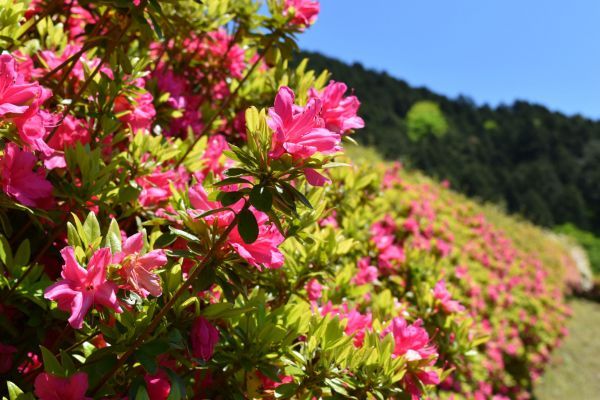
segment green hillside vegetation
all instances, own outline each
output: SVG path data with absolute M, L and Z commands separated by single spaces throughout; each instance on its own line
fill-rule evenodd
M 360 64 L 349 65 L 316 53 L 301 53 L 298 58 L 310 57 L 309 67 L 319 70 L 327 69 L 332 72 L 333 79 L 346 82 L 362 101 L 361 112 L 367 127 L 355 138 L 364 144 L 373 146 L 388 159 L 398 159 L 435 177 L 449 180 L 454 188 L 470 196 L 493 202 L 513 213 L 519 213 L 537 224 L 551 226 L 570 223 L 585 231 L 600 232 L 600 122 L 579 116 L 568 116 L 525 101 L 517 101 L 512 104 L 495 107 L 477 105 L 467 97 L 449 98 L 435 93 L 425 88 L 415 88 L 385 73 L 366 69 Z

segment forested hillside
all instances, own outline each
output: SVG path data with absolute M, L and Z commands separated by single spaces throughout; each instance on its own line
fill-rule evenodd
M 568 116 L 539 105 L 522 101 L 496 107 L 479 106 L 467 97 L 450 98 L 435 93 L 425 88 L 416 88 L 385 73 L 366 69 L 360 64 L 349 65 L 316 53 L 302 53 L 298 58 L 310 57 L 309 67 L 319 70 L 326 69 L 332 72 L 333 79 L 346 82 L 361 100 L 361 114 L 366 122 L 366 128 L 356 137 L 359 142 L 376 147 L 386 158 L 403 160 L 411 166 L 424 170 L 429 174 L 450 181 L 453 187 L 469 195 L 498 203 L 506 207 L 508 211 L 520 213 L 536 223 L 548 226 L 570 222 L 583 229 L 600 233 L 600 123 L 580 116 Z M 406 115 L 416 102 L 432 101 L 439 106 L 444 120 L 440 124 L 424 127 L 432 132 L 416 140 L 410 140 Z

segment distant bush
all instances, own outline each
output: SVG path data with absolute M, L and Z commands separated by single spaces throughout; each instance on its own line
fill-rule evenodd
M 592 270 L 596 276 L 600 277 L 600 238 L 592 233 L 582 230 L 571 224 L 565 224 L 554 228 L 555 231 L 569 236 L 576 240 L 585 250 L 588 256 Z

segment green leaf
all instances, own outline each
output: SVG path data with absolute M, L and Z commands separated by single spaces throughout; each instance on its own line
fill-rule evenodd
M 11 248 L 8 241 L 6 239 L 1 233 L 0 235 L 0 260 L 3 264 L 9 268 L 13 267 L 13 257 Z
M 243 193 L 239 192 L 240 191 L 237 191 L 233 192 L 220 192 L 218 196 L 217 195 L 217 200 L 219 200 L 223 206 L 227 207 L 235 203 L 240 200 L 243 196 Z
M 92 243 L 96 240 L 101 237 L 101 233 L 100 228 L 98 221 L 94 212 L 90 212 L 87 217 L 83 225 L 83 231 L 88 242 L 88 244 Z
M 115 254 L 121 251 L 122 247 L 121 238 L 121 234 L 120 229 L 116 220 L 111 218 L 111 222 L 107 234 L 105 238 L 105 245 L 110 247 L 112 253 Z
M 239 213 L 238 218 L 238 230 L 243 240 L 246 244 L 250 244 L 255 242 L 258 237 L 259 232 L 259 228 L 256 219 L 254 215 L 250 210 L 244 209 Z
M 219 303 L 211 304 L 202 311 L 202 315 L 208 319 L 215 319 L 220 318 L 222 314 L 229 310 L 233 308 L 233 304 L 225 302 Z
M 252 182 L 246 179 L 238 177 L 230 177 L 222 180 L 218 182 L 213 184 L 213 186 L 218 187 L 226 186 L 230 185 L 239 184 L 251 184 Z
M 251 191 L 249 197 L 250 203 L 258 210 L 264 212 L 270 212 L 273 204 L 273 194 L 270 188 L 262 186 L 255 186 Z
M 7 385 L 9 397 L 10 400 L 17 400 L 19 396 L 23 394 L 23 391 L 15 384 L 10 381 L 7 381 Z
M 52 352 L 43 346 L 40 346 L 41 351 L 43 360 L 44 371 L 52 374 L 57 376 L 64 377 L 65 375 L 65 371 L 64 369 Z
M 284 191 L 293 196 L 294 199 L 299 201 L 307 207 L 312 209 L 313 208 L 309 201 L 304 195 L 291 185 L 289 183 L 285 182 L 281 182 L 282 188 L 283 186 Z
M 144 351 L 140 348 L 134 352 L 136 358 L 148 373 L 153 374 L 157 372 L 158 368 L 158 364 L 156 360 L 156 356 L 153 355 Z
M 199 242 L 200 240 L 198 237 L 192 234 L 185 231 L 181 230 L 171 227 L 169 227 L 169 230 L 175 235 L 185 239 L 189 241 Z
M 177 235 L 169 233 L 165 233 L 158 237 L 154 243 L 154 247 L 157 248 L 164 248 L 168 246 L 174 242 L 177 238 Z
M 224 174 L 230 177 L 237 176 L 246 175 L 250 175 L 250 173 L 248 170 L 241 168 L 230 168 L 224 172 Z
M 295 393 L 298 387 L 298 385 L 294 383 L 287 383 L 278 386 L 275 391 L 275 397 L 278 398 L 290 398 L 295 395 Z
M 67 228 L 68 242 L 71 246 L 76 247 L 82 247 L 81 239 L 80 238 L 76 228 L 75 227 L 71 222 L 67 222 Z

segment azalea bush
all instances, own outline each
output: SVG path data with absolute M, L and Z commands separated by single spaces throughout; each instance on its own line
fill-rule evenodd
M 343 153 L 365 122 L 359 116 L 359 101 L 345 85 L 306 69 L 306 61 L 292 69 L 287 62 L 296 48 L 295 38 L 316 21 L 320 5 L 314 0 L 226 1 L 86 0 L 0 0 L 0 304 L 0 373 L 3 395 L 11 400 L 28 398 L 53 399 L 115 398 L 168 399 L 191 398 L 445 398 L 528 398 L 528 389 L 561 336 L 567 311 L 562 303 L 564 252 L 535 230 L 521 235 L 537 239 L 525 244 L 516 243 L 483 217 L 475 204 L 397 168 L 372 163 L 359 168 Z

